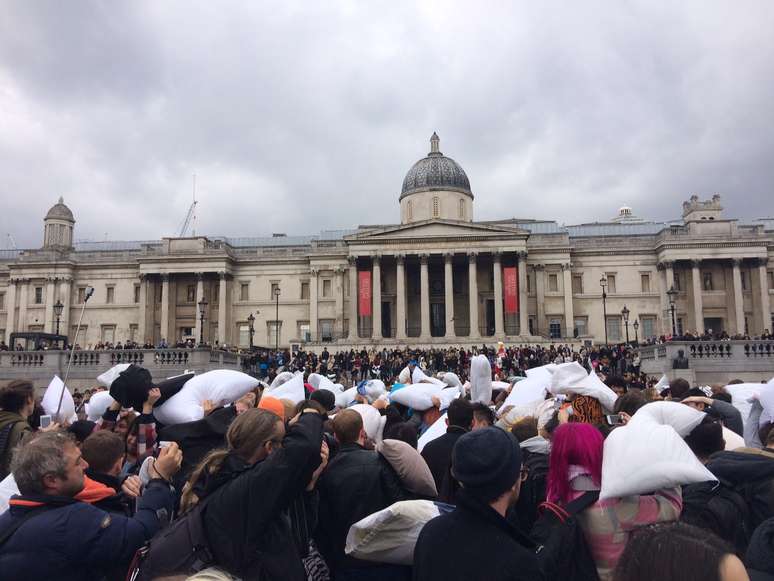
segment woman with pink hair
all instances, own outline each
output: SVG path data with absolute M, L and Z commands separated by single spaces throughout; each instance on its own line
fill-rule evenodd
M 674 521 L 678 519 L 682 509 L 682 496 L 679 488 L 660 490 L 652 494 L 597 501 L 577 515 L 596 566 L 601 581 L 612 580 L 612 573 L 625 547 L 631 533 L 639 527 L 657 522 Z M 597 428 L 588 423 L 564 423 L 557 428 L 553 435 L 547 484 L 547 501 L 560 505 L 566 505 L 588 491 L 600 491 L 602 478 L 603 436 Z

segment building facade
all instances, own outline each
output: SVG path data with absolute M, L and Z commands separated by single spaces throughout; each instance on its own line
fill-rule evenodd
M 694 196 L 682 204 L 682 218 L 666 223 L 641 220 L 626 206 L 610 221 L 570 226 L 530 219 L 474 221 L 474 194 L 463 168 L 441 152 L 438 136 L 433 134 L 430 153 L 408 170 L 399 199 L 400 223 L 365 226 L 304 237 L 281 235 L 260 238 L 214 238 L 205 236 L 129 242 L 75 242 L 75 217 L 61 199 L 45 216 L 42 249 L 0 250 L 0 341 L 7 341 L 13 331 L 60 331 L 71 339 L 85 300 L 82 330 L 76 342 L 85 348 L 99 343 L 176 341 L 203 336 L 205 343 L 247 346 L 250 339 L 248 318 L 253 315 L 255 345 L 307 344 L 307 348 L 364 346 L 369 344 L 468 345 L 501 340 L 510 343 L 571 339 L 615 342 L 629 339 L 644 339 L 672 332 L 672 301 L 677 332 L 713 330 L 755 336 L 774 327 L 771 308 L 774 291 L 774 219 L 762 219 L 746 225 L 724 216 L 719 195 L 703 201 Z M 628 326 L 621 313 L 627 307 Z

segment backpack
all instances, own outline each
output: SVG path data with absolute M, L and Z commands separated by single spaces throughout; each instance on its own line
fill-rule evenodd
M 738 553 L 743 555 L 747 547 L 751 531 L 749 526 L 750 516 L 747 502 L 743 496 L 732 487 L 722 482 L 705 482 L 687 485 L 683 487 L 683 508 L 679 520 L 712 532 L 724 540 L 732 544 Z
M 513 510 L 515 518 L 522 530 L 529 531 L 533 528 L 538 516 L 538 508 L 546 499 L 547 478 L 549 467 L 549 454 L 532 453 L 524 463 L 524 468 L 528 471 L 527 479 L 523 482 L 517 503 Z
M 207 496 L 188 512 L 160 531 L 141 548 L 137 552 L 130 566 L 126 581 L 150 581 L 156 578 L 176 574 L 194 574 L 214 564 L 214 556 L 203 524 L 203 511 L 210 497 Z
M 563 581 L 599 581 L 596 565 L 577 518 L 578 514 L 596 502 L 599 497 L 599 491 L 590 491 L 569 503 L 565 507 L 549 502 L 542 503 L 539 508 L 539 516 L 530 536 L 538 546 L 536 553 L 539 565 L 546 579 L 559 579 Z

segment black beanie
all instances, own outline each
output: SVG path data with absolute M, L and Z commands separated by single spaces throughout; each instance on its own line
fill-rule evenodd
M 761 523 L 755 530 L 751 538 L 745 557 L 745 562 L 748 568 L 756 571 L 760 574 L 765 573 L 770 575 L 774 575 L 774 518 L 769 518 Z M 751 579 L 758 578 L 766 579 L 763 576 L 755 577 L 750 573 Z
M 495 499 L 512 487 L 519 477 L 521 466 L 521 451 L 518 441 L 509 433 L 497 427 L 489 427 L 464 434 L 457 440 L 452 453 L 452 474 L 469 493 L 483 501 L 489 502 Z

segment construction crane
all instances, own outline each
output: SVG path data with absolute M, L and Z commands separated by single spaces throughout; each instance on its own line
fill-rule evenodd
M 197 204 L 196 195 L 196 173 L 193 176 L 193 200 L 187 212 L 186 216 L 180 229 L 178 237 L 182 238 L 186 236 L 191 225 L 195 224 L 196 216 L 195 212 Z M 192 232 L 195 236 L 195 225 Z

